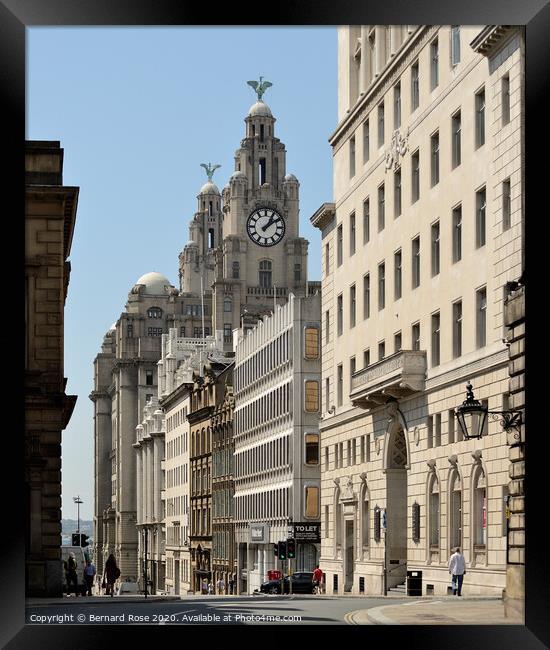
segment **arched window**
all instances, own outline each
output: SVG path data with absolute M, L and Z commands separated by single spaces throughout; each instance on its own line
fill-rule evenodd
M 430 547 L 435 550 L 439 548 L 440 539 L 439 535 L 440 531 L 440 504 L 439 483 L 434 473 L 430 481 L 428 494 L 429 506 L 429 539 Z
M 485 546 L 487 542 L 486 534 L 487 532 L 487 503 L 486 480 L 484 472 L 480 465 L 475 471 L 472 486 L 473 533 L 473 540 L 474 546 Z
M 262 260 L 259 264 L 259 286 L 262 287 L 268 288 L 272 286 L 272 262 L 269 260 Z
M 239 279 L 240 275 L 240 265 L 238 261 L 233 261 L 232 266 L 232 278 L 235 279 Z
M 450 482 L 449 516 L 450 522 L 450 547 L 452 548 L 458 546 L 462 547 L 462 492 L 460 475 L 457 470 L 454 470 Z

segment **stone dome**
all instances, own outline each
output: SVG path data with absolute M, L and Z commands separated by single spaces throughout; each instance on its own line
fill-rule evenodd
M 136 285 L 145 285 L 144 293 L 150 295 L 164 295 L 168 293 L 172 285 L 168 279 L 160 273 L 155 272 L 151 272 L 142 276 L 137 280 Z
M 258 101 L 253 105 L 252 105 L 247 116 L 252 117 L 267 117 L 272 118 L 273 116 L 269 107 L 262 101 Z
M 246 181 L 248 180 L 246 174 L 242 171 L 235 171 L 230 178 L 230 182 L 236 180 L 242 180 Z
M 284 177 L 284 181 L 287 182 L 289 181 L 298 182 L 298 180 L 294 175 L 289 173 Z
M 109 329 L 109 331 L 115 331 L 116 329 L 116 323 L 117 322 L 113 323 Z
M 198 244 L 195 241 L 191 240 L 185 245 L 185 248 L 198 248 Z
M 217 186 L 211 181 L 207 181 L 202 187 L 199 193 L 199 195 L 201 195 L 205 194 L 210 195 L 214 194 L 219 196 L 220 192 Z

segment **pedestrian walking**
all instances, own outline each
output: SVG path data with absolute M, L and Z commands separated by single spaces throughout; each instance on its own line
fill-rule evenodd
M 67 584 L 67 593 L 70 594 L 71 592 L 71 588 L 74 584 L 75 597 L 78 595 L 78 584 L 77 569 L 77 565 L 74 552 L 70 552 L 69 557 L 67 561 L 67 570 L 66 574 Z
M 84 577 L 86 589 L 86 596 L 92 596 L 92 589 L 96 572 L 96 568 L 94 564 L 90 560 L 86 560 L 86 565 L 84 569 Z
M 211 581 L 210 583 L 209 581 L 207 589 L 208 591 L 208 595 L 213 595 L 214 593 L 214 586 Z
M 450 557 L 448 565 L 449 572 L 452 577 L 452 589 L 453 595 L 461 596 L 463 580 L 463 576 L 466 575 L 466 568 L 464 556 L 460 553 L 460 547 L 456 547 L 455 551 Z
M 320 594 L 321 592 L 321 584 L 323 577 L 323 573 L 321 569 L 317 566 L 314 571 L 312 576 L 313 588 L 313 593 Z
M 204 578 L 201 582 L 201 592 L 203 595 L 207 595 L 208 593 L 208 582 L 206 578 Z
M 216 584 L 218 594 L 225 595 L 225 582 L 223 578 L 224 577 L 220 577 Z
M 234 583 L 234 582 L 233 578 L 230 578 L 228 582 L 229 592 L 230 595 L 233 595 Z
M 121 572 L 117 565 L 116 560 L 113 554 L 110 554 L 106 562 L 105 566 L 105 570 L 104 579 L 106 586 L 106 595 L 114 596 L 114 584 L 119 577 Z

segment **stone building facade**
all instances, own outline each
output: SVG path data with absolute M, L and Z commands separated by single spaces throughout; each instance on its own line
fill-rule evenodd
M 27 596 L 61 596 L 63 579 L 61 567 L 61 448 L 62 432 L 67 426 L 78 398 L 65 392 L 67 380 L 64 376 L 64 307 L 67 296 L 70 273 L 69 257 L 75 225 L 79 187 L 63 186 L 63 151 L 59 141 L 27 141 L 25 149 L 25 364 L 25 472 L 26 530 L 25 567 Z
M 236 332 L 234 442 L 234 514 L 238 567 L 238 593 L 252 594 L 267 577 L 268 570 L 277 568 L 278 559 L 274 556 L 273 545 L 288 538 L 290 522 L 316 524 L 320 522 L 320 494 L 319 419 L 321 406 L 320 369 L 321 346 L 320 339 L 320 294 L 300 299 L 290 294 L 288 301 L 246 334 L 241 330 Z M 318 560 L 318 544 L 296 544 L 294 570 L 313 571 Z
M 322 455 L 322 568 L 327 577 L 327 593 L 383 594 L 404 581 L 408 570 L 423 572 L 423 593 L 446 594 L 448 583 L 447 561 L 453 547 L 462 546 L 468 568 L 467 594 L 501 594 L 506 582 L 506 502 L 508 494 L 508 450 L 506 436 L 497 422 L 489 420 L 481 440 L 462 440 L 453 410 L 465 400 L 465 383 L 471 379 L 476 397 L 492 410 L 502 410 L 508 401 L 508 351 L 505 344 L 504 287 L 522 271 L 522 111 L 523 65 L 518 31 L 508 30 L 497 66 L 476 50 L 482 27 L 468 26 L 363 26 L 338 28 L 338 124 L 330 139 L 334 161 L 334 203 L 324 203 L 311 220 L 322 231 L 323 417 L 321 427 Z

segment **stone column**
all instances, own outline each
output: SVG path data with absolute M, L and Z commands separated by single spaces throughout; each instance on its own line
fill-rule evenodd
M 369 27 L 364 25 L 361 28 L 361 48 L 362 52 L 361 59 L 360 76 L 359 93 L 365 93 L 370 82 L 369 73 L 370 60 L 371 55 L 369 45 L 368 33 Z
M 136 451 L 136 473 L 137 511 L 137 515 L 136 519 L 138 524 L 142 521 L 142 458 L 142 447 L 140 446 Z
M 160 509 L 160 460 L 162 456 L 160 447 L 161 443 L 161 439 L 157 434 L 153 440 L 153 507 L 153 515 L 158 522 L 161 518 Z
M 376 26 L 375 31 L 375 58 L 374 73 L 375 77 L 380 75 L 384 65 L 385 53 L 385 27 Z

